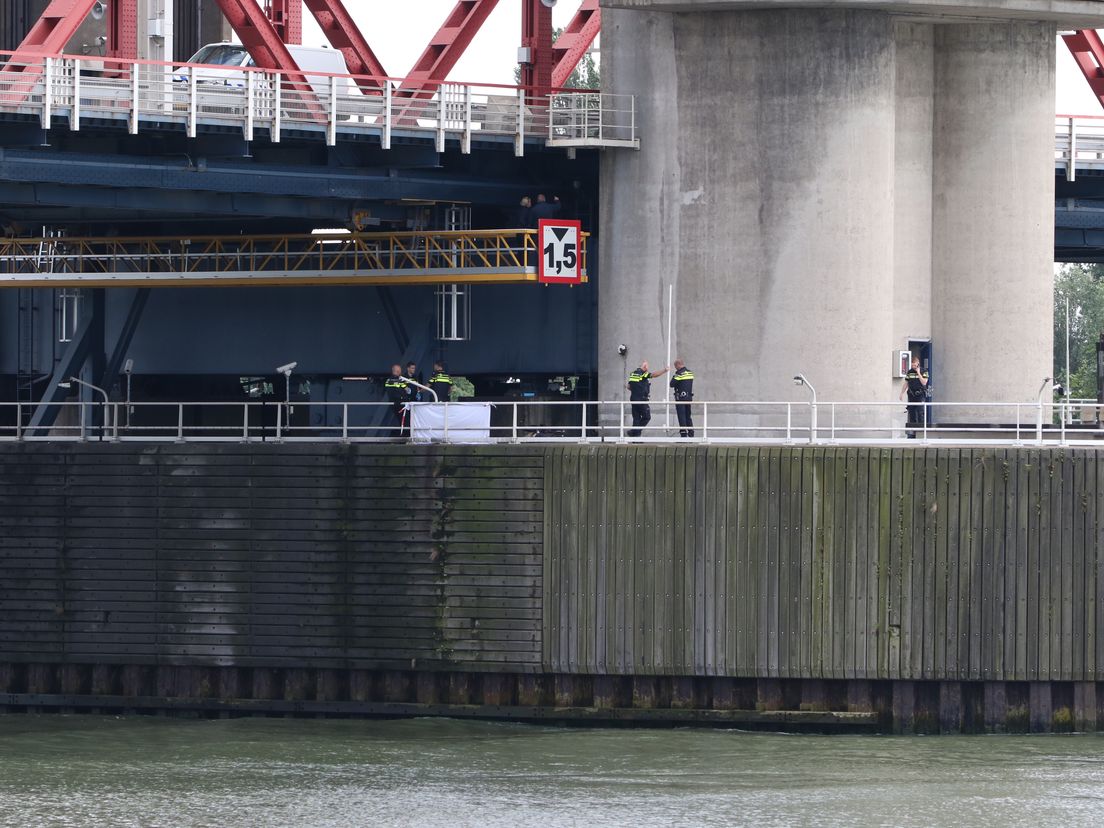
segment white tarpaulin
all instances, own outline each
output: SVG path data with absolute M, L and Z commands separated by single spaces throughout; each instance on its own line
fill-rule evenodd
M 412 419 L 412 440 L 416 442 L 438 441 L 461 442 L 480 442 L 490 440 L 490 416 L 492 407 L 490 403 L 418 403 L 410 406 Z

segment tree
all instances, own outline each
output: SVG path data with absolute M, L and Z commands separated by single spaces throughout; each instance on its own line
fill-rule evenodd
M 589 89 L 596 90 L 600 89 L 600 70 L 592 51 L 588 51 L 570 75 L 564 86 L 570 89 Z M 553 30 L 553 43 L 555 43 L 563 33 L 564 29 L 560 27 Z M 520 84 L 521 72 L 520 67 L 514 69 L 515 83 Z
M 1070 395 L 1075 398 L 1096 398 L 1096 351 L 1098 338 L 1104 331 L 1104 265 L 1097 264 L 1062 265 L 1055 277 L 1054 304 L 1054 376 L 1056 381 L 1065 382 L 1066 299 L 1069 298 Z

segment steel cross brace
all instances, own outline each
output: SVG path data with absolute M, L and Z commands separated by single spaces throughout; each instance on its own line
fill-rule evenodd
M 562 88 L 582 59 L 599 33 L 601 26 L 601 14 L 598 0 L 583 0 L 581 6 L 555 43 L 552 48 L 556 61 L 552 76 L 552 87 Z
M 1104 42 L 1096 31 L 1092 29 L 1078 31 L 1072 34 L 1062 35 L 1063 39 L 1087 80 L 1090 87 L 1099 102 L 1104 106 Z
M 386 77 L 386 73 L 381 63 L 356 25 L 341 0 L 301 0 L 315 18 L 331 45 L 343 53 L 350 73 L 359 76 Z M 382 89 L 382 81 L 357 80 L 363 91 L 378 91 Z
M 66 44 L 89 14 L 96 0 L 52 0 L 4 66 L 4 72 L 8 79 L 19 73 L 28 79 L 6 83 L 5 99 L 25 99 L 31 96 L 37 77 L 43 74 L 43 69 L 38 60 L 45 55 L 59 55 L 63 53 Z
M 432 96 L 434 87 L 444 80 L 466 49 L 487 18 L 497 5 L 499 0 L 458 0 L 455 6 L 407 75 L 403 88 L 396 95 L 400 97 L 419 98 Z
M 325 116 L 307 79 L 298 66 L 294 58 L 266 15 L 254 0 L 216 0 L 225 17 L 240 38 L 243 44 L 252 57 L 256 66 L 265 69 L 282 71 L 289 88 L 303 99 L 314 117 L 319 120 L 325 120 Z

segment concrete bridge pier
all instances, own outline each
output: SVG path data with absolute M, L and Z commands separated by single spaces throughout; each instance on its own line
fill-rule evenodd
M 700 400 L 746 399 L 806 401 L 807 393 L 791 383 L 795 373 L 807 374 L 823 400 L 893 403 L 897 398 L 894 353 L 916 339 L 932 339 L 936 401 L 1030 402 L 1051 364 L 1054 42 L 1056 29 L 1104 23 L 1101 5 L 1080 0 L 953 3 L 903 0 L 870 10 L 827 0 L 816 9 L 783 0 L 607 0 L 603 24 L 603 77 L 609 91 L 636 93 L 643 145 L 640 153 L 609 153 L 603 164 L 599 392 L 612 400 L 623 395 L 625 374 L 643 358 L 661 366 L 666 350 L 667 285 L 674 285 L 674 352 L 695 369 Z M 903 426 L 904 411 L 895 405 L 837 412 L 838 424 L 862 428 Z M 1010 419 L 1010 414 L 957 410 L 959 420 Z M 760 412 L 739 422 L 778 422 Z M 618 358 L 617 345 L 629 345 L 628 358 Z

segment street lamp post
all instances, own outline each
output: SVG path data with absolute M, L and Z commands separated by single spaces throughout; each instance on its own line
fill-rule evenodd
M 100 431 L 99 437 L 102 442 L 103 438 L 103 432 L 107 428 L 110 409 L 110 402 L 107 392 L 102 388 L 73 376 L 71 376 L 68 381 L 59 383 L 59 387 L 67 389 L 74 383 L 80 386 L 83 386 L 101 394 L 104 399 L 104 416 Z
M 810 434 L 809 441 L 811 444 L 816 442 L 817 426 L 817 398 L 816 391 L 814 387 L 803 374 L 799 374 L 793 377 L 793 381 L 795 385 L 806 387 L 811 394 L 810 415 Z

